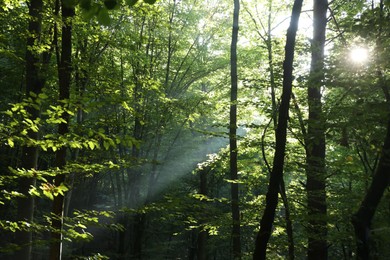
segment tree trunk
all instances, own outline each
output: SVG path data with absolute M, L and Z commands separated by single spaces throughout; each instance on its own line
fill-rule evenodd
M 65 101 L 64 106 L 67 106 L 66 102 L 69 102 L 70 94 L 70 89 L 72 66 L 71 54 L 72 52 L 72 22 L 71 20 L 74 15 L 74 8 L 68 7 L 62 3 L 61 9 L 62 11 L 62 18 L 63 24 L 62 29 L 62 33 L 61 56 L 58 65 L 59 89 L 59 101 Z M 57 260 L 62 258 L 62 236 L 63 222 L 64 200 L 64 195 L 59 194 L 54 197 L 52 209 L 54 216 L 52 220 L 52 226 L 53 230 L 51 234 L 50 255 L 50 260 Z M 67 146 L 62 146 L 57 150 L 55 160 L 56 167 L 62 169 L 66 164 Z M 69 120 L 70 116 L 66 111 L 60 116 L 65 122 L 60 123 L 58 129 L 58 135 L 63 136 L 69 132 Z M 65 174 L 59 174 L 55 176 L 55 186 L 59 186 L 65 182 Z
M 270 177 L 270 181 L 267 194 L 266 195 L 266 207 L 260 223 L 260 229 L 257 235 L 253 259 L 266 259 L 266 248 L 272 231 L 272 227 L 275 215 L 275 210 L 278 203 L 278 194 L 283 178 L 283 172 L 287 131 L 287 126 L 289 110 L 289 105 L 291 97 L 293 76 L 292 75 L 296 33 L 298 27 L 298 23 L 302 6 L 302 0 L 295 0 L 294 2 L 290 24 L 287 35 L 285 50 L 285 60 L 283 66 L 284 71 L 283 78 L 283 90 L 278 118 L 278 126 L 276 130 L 276 145 L 272 171 Z
M 285 188 L 285 183 L 283 179 L 282 180 L 280 187 L 280 193 L 285 211 L 286 230 L 288 243 L 288 259 L 290 260 L 294 260 L 295 258 L 295 247 L 294 242 L 293 229 L 289 205 Z
M 143 97 L 143 89 L 139 77 L 145 72 L 141 69 L 142 65 L 138 61 L 135 65 L 133 75 L 135 83 L 133 98 L 134 98 L 134 110 L 135 116 L 134 123 L 133 136 L 136 140 L 141 141 L 142 139 L 143 131 L 142 118 L 144 114 L 143 108 L 141 104 Z M 136 213 L 133 220 L 132 229 L 133 232 L 132 237 L 131 257 L 135 259 L 141 259 L 142 254 L 142 250 L 144 227 L 145 220 L 142 213 Z M 130 191 L 130 200 L 134 207 L 141 204 L 140 200 L 141 196 L 140 186 L 141 174 L 136 168 L 135 171 L 130 171 L 128 177 L 131 182 L 130 184 L 132 188 Z M 132 151 L 132 156 L 134 160 L 140 159 L 140 150 L 137 146 L 133 146 Z M 140 31 L 140 38 L 142 38 L 144 33 L 145 25 L 145 20 L 144 18 Z M 140 44 L 138 47 L 139 51 L 141 48 Z
M 198 234 L 197 241 L 197 260 L 206 260 L 207 258 L 207 238 L 208 234 L 207 229 L 206 231 L 202 225 L 201 226 Z M 199 194 L 201 194 L 207 196 L 207 175 L 211 168 L 207 167 L 199 171 L 200 179 Z M 200 224 L 204 224 L 204 220 L 202 219 L 201 218 Z
M 29 16 L 28 33 L 26 55 L 26 63 L 25 67 L 26 73 L 26 95 L 29 96 L 30 92 L 38 95 L 42 90 L 44 84 L 39 67 L 41 62 L 38 54 L 34 50 L 37 44 L 39 43 L 41 35 L 42 16 L 43 0 L 31 0 L 29 4 Z M 30 187 L 35 185 L 36 179 L 34 178 L 23 177 L 19 179 L 19 192 L 25 195 L 27 197 L 18 199 L 17 218 L 20 221 L 26 221 L 30 224 L 33 220 L 34 210 L 34 197 L 29 194 Z M 16 242 L 22 247 L 15 255 L 16 259 L 26 260 L 31 259 L 32 243 L 32 232 L 28 231 L 20 231 L 16 233 Z M 21 168 L 28 170 L 38 168 L 38 147 L 34 146 L 26 147 L 22 147 Z M 40 117 L 40 111 L 32 107 L 25 108 L 33 121 L 39 117 Z M 33 140 L 37 140 L 40 135 L 36 132 L 29 130 L 27 136 Z M 32 97 L 34 101 L 36 99 Z
M 272 113 L 275 134 L 276 134 L 277 124 L 277 105 L 275 93 L 276 89 L 276 86 L 274 72 L 274 68 L 272 42 L 272 30 L 271 26 L 272 20 L 272 12 L 273 14 L 272 6 L 273 0 L 269 0 L 268 23 L 266 44 L 268 52 L 268 58 L 269 72 L 271 91 Z M 293 235 L 292 222 L 290 216 L 290 208 L 289 203 L 287 197 L 285 183 L 282 178 L 280 189 L 280 193 L 285 211 L 286 230 L 288 243 L 288 259 L 293 260 L 295 257 L 295 248 Z
M 237 165 L 237 134 L 236 136 L 237 128 L 237 95 L 238 89 L 237 62 L 237 47 L 239 24 L 239 13 L 240 5 L 239 0 L 234 0 L 234 5 L 233 26 L 232 30 L 231 53 L 231 89 L 230 112 L 230 125 L 229 129 L 230 153 L 230 177 L 232 181 L 231 186 L 231 205 L 233 225 L 232 226 L 233 255 L 234 259 L 241 259 L 240 223 L 239 194 L 238 184 L 236 181 L 238 180 Z
M 370 234 L 371 222 L 381 198 L 385 190 L 390 184 L 390 164 L 388 163 L 390 160 L 390 119 L 387 126 L 387 132 L 378 166 L 370 186 L 357 212 L 352 216 L 352 223 L 354 227 L 357 241 L 357 259 L 370 259 Z
M 322 115 L 321 87 L 323 87 L 324 81 L 324 52 L 327 18 L 326 16 L 328 4 L 327 0 L 315 0 L 313 10 L 313 33 L 311 63 L 308 91 L 309 117 L 308 120 L 308 135 L 306 139 L 306 167 L 307 181 L 306 188 L 307 192 L 308 214 L 308 259 L 327 259 L 327 223 L 326 219 L 327 213 L 326 196 L 325 185 L 326 187 L 325 154 L 325 134 L 324 119 Z

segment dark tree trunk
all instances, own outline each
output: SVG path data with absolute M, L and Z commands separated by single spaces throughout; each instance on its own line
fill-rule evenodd
M 239 24 L 239 13 L 240 5 L 239 0 L 234 0 L 234 5 L 233 26 L 232 30 L 231 53 L 231 89 L 230 112 L 230 125 L 229 129 L 230 153 L 230 177 L 232 181 L 231 186 L 231 202 L 232 218 L 233 222 L 232 227 L 233 255 L 234 259 L 241 259 L 240 223 L 239 194 L 238 184 L 236 181 L 238 180 L 237 165 L 237 134 L 236 136 L 237 128 L 237 97 L 238 87 L 237 64 L 237 47 Z
M 285 188 L 285 183 L 283 179 L 282 180 L 280 188 L 280 193 L 285 211 L 286 230 L 288 243 L 288 259 L 290 260 L 294 260 L 295 258 L 295 249 L 293 231 L 292 221 L 290 215 L 290 209 L 289 205 Z
M 59 91 L 59 100 L 64 101 L 64 106 L 67 106 L 66 102 L 69 102 L 72 66 L 72 22 L 71 20 L 74 15 L 74 8 L 68 7 L 62 3 L 61 9 L 62 11 L 62 19 L 63 23 L 62 28 L 61 56 L 58 65 Z M 52 220 L 52 226 L 53 230 L 51 234 L 50 255 L 50 260 L 57 260 L 62 258 L 62 236 L 61 232 L 63 228 L 64 197 L 64 195 L 59 194 L 54 197 L 52 211 L 55 217 Z M 67 146 L 62 146 L 56 151 L 55 163 L 58 168 L 61 169 L 66 165 Z M 58 135 L 63 136 L 69 132 L 69 121 L 70 115 L 65 111 L 61 116 L 64 122 L 60 123 L 58 129 Z M 58 174 L 55 178 L 55 186 L 60 186 L 65 180 L 65 174 Z
M 267 37 L 266 42 L 268 53 L 268 60 L 270 81 L 271 91 L 272 113 L 274 125 L 275 133 L 277 128 L 277 105 L 275 93 L 276 89 L 276 86 L 274 72 L 274 66 L 272 48 L 272 30 L 271 26 L 273 9 L 272 11 L 272 0 L 269 0 L 268 27 Z M 292 226 L 292 222 L 290 216 L 290 208 L 286 192 L 285 182 L 282 180 L 280 188 L 280 193 L 285 211 L 286 230 L 288 242 L 288 259 L 293 260 L 295 257 L 295 248 L 293 234 Z
M 370 259 L 370 234 L 371 222 L 381 198 L 385 190 L 390 184 L 390 163 L 389 165 L 390 157 L 390 119 L 388 122 L 386 136 L 379 163 L 370 186 L 358 210 L 352 217 L 352 223 L 354 227 L 357 241 L 357 259 Z
M 275 210 L 278 203 L 278 194 L 283 178 L 283 171 L 285 154 L 285 150 L 287 134 L 287 125 L 289 113 L 289 105 L 292 91 L 293 69 L 293 64 L 296 34 L 302 6 L 302 0 L 295 0 L 294 2 L 290 24 L 287 35 L 285 50 L 285 60 L 283 66 L 284 71 L 283 78 L 283 90 L 278 118 L 278 126 L 276 130 L 276 145 L 272 171 L 270 177 L 270 181 L 267 194 L 266 195 L 266 207 L 260 223 L 260 229 L 257 235 L 253 259 L 266 259 L 266 250 L 268 242 L 272 232 L 272 227 L 275 215 Z
M 306 188 L 307 192 L 308 214 L 308 259 L 327 259 L 327 223 L 326 219 L 327 213 L 326 196 L 325 185 L 326 187 L 325 156 L 325 132 L 324 119 L 322 115 L 321 87 L 323 87 L 324 81 L 324 53 L 325 39 L 327 19 L 326 15 L 328 6 L 327 0 L 315 0 L 313 10 L 313 32 L 311 66 L 309 81 L 308 92 L 309 115 L 308 122 L 308 136 L 304 139 L 307 141 L 306 146 L 306 167 L 307 181 Z
M 42 0 L 31 0 L 29 3 L 29 16 L 28 33 L 26 55 L 26 95 L 29 96 L 31 92 L 37 95 L 41 92 L 44 85 L 44 80 L 39 69 L 41 61 L 38 54 L 34 51 L 36 44 L 39 43 L 41 34 L 42 14 L 43 3 Z M 27 197 L 18 199 L 17 218 L 20 221 L 26 221 L 30 224 L 33 220 L 34 210 L 34 198 L 29 193 L 31 186 L 35 186 L 35 178 L 23 177 L 19 179 L 19 192 L 25 195 Z M 27 260 L 31 258 L 32 242 L 32 233 L 29 231 L 20 231 L 16 233 L 16 242 L 22 247 L 15 255 L 16 259 Z M 27 169 L 37 169 L 38 155 L 38 147 L 34 146 L 26 147 L 22 147 L 21 168 Z M 32 121 L 40 117 L 40 111 L 32 107 L 27 107 L 26 109 Z M 38 133 L 30 130 L 28 132 L 28 137 L 34 140 L 38 140 Z M 32 97 L 34 101 L 36 99 Z

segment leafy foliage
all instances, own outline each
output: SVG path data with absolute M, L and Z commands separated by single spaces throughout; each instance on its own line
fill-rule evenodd
M 64 257 L 79 259 L 114 259 L 120 257 L 130 258 L 138 251 L 146 259 L 195 257 L 199 234 L 207 232 L 207 255 L 216 259 L 232 259 L 230 241 L 231 225 L 227 146 L 229 80 L 230 6 L 227 1 L 88 1 L 65 1 L 66 5 L 77 8 L 73 18 L 71 98 L 59 101 L 56 48 L 61 41 L 61 22 L 50 3 L 44 3 L 41 38 L 34 46 L 34 53 L 41 55 L 48 52 L 47 63 L 39 63 L 46 84 L 41 93 L 25 93 L 25 59 L 28 19 L 27 6 L 17 1 L 6 0 L 0 4 L 0 81 L 2 88 L 0 107 L 0 258 L 10 255 L 19 248 L 14 238 L 18 231 L 33 232 L 33 254 L 47 255 L 49 242 L 48 233 L 52 231 L 51 201 L 58 195 L 65 195 L 64 228 Z M 359 205 L 368 187 L 379 158 L 388 119 L 389 53 L 389 2 L 368 4 L 364 1 L 333 1 L 328 30 L 328 49 L 323 96 L 327 145 L 327 194 L 329 233 L 329 258 L 351 259 L 356 247 L 350 217 Z M 282 18 L 290 6 L 289 2 L 262 1 L 244 4 L 239 38 L 238 159 L 243 252 L 243 258 L 251 258 L 260 215 L 263 211 L 267 184 L 275 145 L 274 122 L 281 86 L 283 48 L 285 39 Z M 285 165 L 285 181 L 295 241 L 295 258 L 306 258 L 307 238 L 307 221 L 304 132 L 308 118 L 306 95 L 310 44 L 305 34 L 298 36 L 297 49 L 299 58 L 295 64 L 294 97 L 290 113 Z M 383 258 L 389 256 L 389 213 L 387 191 L 378 209 L 372 226 L 373 254 Z M 288 250 L 285 207 L 279 204 L 268 252 L 270 259 L 286 259 Z M 32 195 L 36 201 L 34 222 L 16 220 L 19 199 Z M 368 47 L 372 54 L 365 64 L 354 64 L 347 58 L 349 49 L 355 44 Z M 39 149 L 37 169 L 21 167 L 22 150 L 27 147 Z M 66 147 L 67 163 L 62 169 L 55 167 L 55 153 Z M 30 187 L 28 195 L 19 192 L 18 181 L 31 177 L 37 184 Z M 56 133 L 65 113 L 70 116 L 69 133 L 63 136 Z M 207 194 L 200 192 L 200 172 L 206 172 Z M 54 177 L 60 175 L 66 177 L 63 183 L 54 186 Z M 30 108 L 40 112 L 40 117 L 31 118 Z M 36 133 L 38 138 L 31 138 L 30 132 Z

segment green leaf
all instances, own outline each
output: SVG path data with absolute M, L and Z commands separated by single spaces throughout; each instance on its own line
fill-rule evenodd
M 153 5 L 151 4 L 153 4 L 157 1 L 155 0 L 144 0 L 145 3 Z
M 96 6 L 92 6 L 87 9 L 82 9 L 82 15 L 83 19 L 88 20 L 92 19 L 96 14 L 98 11 L 98 7 Z
M 31 187 L 30 191 L 29 189 L 29 193 L 32 197 L 33 196 L 39 197 L 40 195 L 40 194 L 36 187 Z
M 45 93 L 41 93 L 37 96 L 41 99 L 47 99 L 48 97 Z
M 50 190 L 43 190 L 43 194 L 48 198 L 51 200 L 55 199 L 54 198 L 54 197 Z
M 78 3 L 78 0 L 63 0 L 64 5 L 69 8 L 75 7 Z
M 95 143 L 91 141 L 88 141 L 88 145 L 91 150 L 94 150 L 95 146 Z
M 57 187 L 56 186 L 56 190 L 55 195 L 57 196 L 59 194 L 64 195 L 64 191 L 65 192 L 69 190 L 65 185 L 64 183 L 61 183 L 61 185 Z
M 101 8 L 98 13 L 97 15 L 97 19 L 100 24 L 105 26 L 109 26 L 111 23 L 111 19 L 108 13 L 107 9 L 103 8 Z
M 85 10 L 90 10 L 91 8 L 91 0 L 81 0 L 80 3 L 80 7 Z
M 114 9 L 117 5 L 117 4 L 116 0 L 105 0 L 104 3 L 105 7 L 109 10 L 110 10 Z
M 11 148 L 14 147 L 14 143 L 12 139 L 10 138 L 8 138 L 7 142 L 8 140 L 8 144 Z
M 122 103 L 122 107 L 126 110 L 128 111 L 132 111 L 132 110 L 124 100 Z
M 87 228 L 84 224 L 80 223 L 77 223 L 76 226 L 77 227 L 85 229 Z
M 138 1 L 139 0 L 126 0 L 126 4 L 130 6 L 134 6 Z
M 9 116 L 13 116 L 13 113 L 9 110 L 5 111 L 4 113 Z

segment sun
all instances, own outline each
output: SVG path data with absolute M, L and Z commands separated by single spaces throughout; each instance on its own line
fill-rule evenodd
M 354 48 L 350 49 L 349 56 L 350 60 L 355 63 L 363 63 L 367 61 L 369 56 L 369 52 L 368 49 L 363 47 L 358 46 L 356 47 L 352 47 Z

